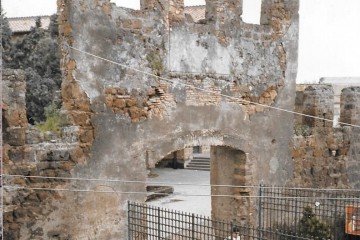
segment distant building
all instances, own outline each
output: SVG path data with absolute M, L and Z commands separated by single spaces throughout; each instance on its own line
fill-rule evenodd
M 339 116 L 340 116 L 340 97 L 342 89 L 347 87 L 356 86 L 360 86 L 360 77 L 323 77 L 319 79 L 319 84 L 328 84 L 332 85 L 334 93 L 334 126 L 337 125 Z
M 8 18 L 10 28 L 12 32 L 12 41 L 15 41 L 20 37 L 30 32 L 31 28 L 36 26 L 36 19 L 39 18 L 41 19 L 41 28 L 46 29 L 48 29 L 50 22 L 50 16 L 32 16 L 30 17 L 20 17 Z
M 187 14 L 191 15 L 191 18 L 192 16 L 194 22 L 197 22 L 202 19 L 205 19 L 205 5 L 198 5 L 196 6 L 186 6 L 184 9 L 184 13 Z

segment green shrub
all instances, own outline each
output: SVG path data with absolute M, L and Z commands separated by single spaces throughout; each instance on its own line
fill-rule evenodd
M 311 128 L 307 125 L 302 124 L 298 124 L 294 127 L 294 131 L 295 135 L 300 136 L 306 137 L 311 135 Z
M 46 119 L 45 121 L 41 123 L 37 123 L 36 126 L 41 132 L 51 132 L 56 133 L 59 137 L 61 133 L 61 128 L 66 125 L 66 122 L 64 118 L 60 113 L 60 109 L 58 105 L 56 103 L 52 103 L 46 107 L 45 108 L 45 113 Z
M 303 211 L 303 215 L 300 221 L 300 232 L 302 236 L 307 236 L 312 237 L 312 239 L 322 240 L 322 239 L 326 240 L 331 238 L 330 226 L 324 222 L 318 219 L 310 206 L 306 206 Z
M 152 72 L 158 76 L 160 76 L 164 70 L 164 68 L 161 57 L 157 54 L 153 52 L 150 52 L 146 57 L 147 60 L 150 68 L 154 71 Z

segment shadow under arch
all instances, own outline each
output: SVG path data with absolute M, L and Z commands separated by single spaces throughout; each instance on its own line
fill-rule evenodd
M 160 161 L 166 156 L 176 151 L 189 147 L 207 145 L 211 146 L 210 154 L 211 162 L 210 180 L 211 188 L 211 213 L 212 219 L 225 220 L 231 221 L 235 220 L 243 224 L 253 224 L 256 220 L 256 201 L 249 196 L 256 194 L 255 189 L 248 186 L 255 186 L 252 167 L 254 159 L 250 161 L 248 152 L 250 148 L 244 138 L 239 135 L 231 135 L 220 131 L 203 130 L 191 132 L 181 132 L 173 133 L 148 143 L 146 155 L 147 167 L 151 169 L 155 167 L 156 163 Z

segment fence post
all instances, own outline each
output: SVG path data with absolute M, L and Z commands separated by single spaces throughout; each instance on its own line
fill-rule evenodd
M 160 239 L 161 235 L 161 228 L 160 230 L 161 226 L 160 215 L 161 214 L 160 209 L 158 206 L 158 239 Z
M 336 224 L 336 219 L 340 217 L 341 215 L 340 213 L 340 215 L 335 217 L 334 219 L 333 217 L 333 228 L 332 230 L 335 234 L 335 239 L 338 239 L 338 234 L 339 236 L 337 229 L 338 231 Z M 334 213 L 337 214 L 338 214 L 338 199 L 339 195 L 338 197 L 338 192 L 335 192 L 335 209 Z M 346 224 L 346 214 L 344 215 L 345 221 L 345 226 Z M 343 195 L 340 197 L 344 197 Z
M 259 202 L 258 209 L 258 229 L 262 230 L 263 229 L 262 222 L 262 194 L 263 196 L 262 185 L 263 187 L 262 183 L 260 183 L 259 188 L 259 199 L 258 204 Z M 261 236 L 262 231 L 259 231 L 258 233 L 260 238 L 263 236 Z
M 131 240 L 131 227 L 130 212 L 130 201 L 127 201 L 128 213 L 128 240 Z
M 298 223 L 298 189 L 296 189 L 295 192 L 295 197 L 296 195 L 295 200 L 295 220 L 294 220 L 295 222 L 294 227 L 295 225 L 295 230 L 293 231 L 297 232 L 299 230 L 297 229 Z M 300 215 L 299 218 L 300 219 L 301 219 Z
M 194 224 L 195 226 L 195 217 L 193 212 L 192 215 L 192 239 L 194 240 L 195 238 L 195 231 L 194 226 L 195 228 Z

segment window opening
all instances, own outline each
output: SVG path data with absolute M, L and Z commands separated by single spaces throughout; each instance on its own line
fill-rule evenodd
M 261 0 L 243 0 L 243 9 L 242 20 L 247 23 L 256 24 L 260 24 L 261 8 Z

